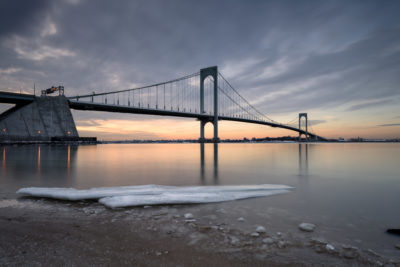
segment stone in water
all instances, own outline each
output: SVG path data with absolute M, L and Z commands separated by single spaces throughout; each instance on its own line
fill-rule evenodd
M 274 240 L 271 238 L 266 238 L 262 240 L 262 242 L 269 245 L 274 243 Z
M 184 214 L 185 219 L 194 219 L 194 218 L 193 214 L 189 213 L 185 213 L 187 214 Z
M 250 234 L 252 235 L 250 236 L 254 237 L 258 237 L 260 234 L 256 232 L 254 232 Z
M 334 246 L 330 244 L 326 244 L 326 246 L 325 247 L 328 252 L 332 252 L 336 249 L 335 248 Z
M 257 226 L 256 231 L 258 233 L 265 233 L 266 231 L 265 227 L 261 226 Z
M 313 232 L 315 230 L 316 226 L 314 224 L 308 223 L 303 223 L 299 224 L 299 229 L 303 231 L 309 232 Z
M 242 217 L 240 217 L 236 220 L 239 221 L 241 221 L 242 222 L 246 220 Z

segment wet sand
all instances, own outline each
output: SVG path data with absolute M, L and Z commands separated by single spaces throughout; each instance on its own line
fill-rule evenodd
M 334 251 L 327 251 L 325 242 L 313 238 L 313 234 L 306 234 L 307 239 L 285 233 L 271 233 L 267 231 L 255 236 L 219 219 L 209 211 L 219 208 L 216 204 L 143 207 L 110 210 L 95 202 L 67 202 L 28 198 L 14 200 L 0 200 L 0 207 L 0 266 L 40 266 L 44 265 L 81 266 L 93 265 L 100 266 L 254 266 L 367 266 L 377 266 L 387 264 L 400 267 L 400 262 L 380 256 L 371 251 L 358 249 L 352 255 L 349 248 L 338 248 Z M 185 214 L 190 212 L 194 218 L 185 218 Z

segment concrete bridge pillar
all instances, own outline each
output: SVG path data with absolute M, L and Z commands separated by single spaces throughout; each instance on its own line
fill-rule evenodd
M 214 136 L 212 141 L 215 143 L 219 142 L 218 131 L 218 66 L 206 68 L 200 70 L 200 113 L 205 115 L 204 104 L 204 80 L 209 76 L 213 77 L 214 84 L 213 95 L 214 113 L 212 119 L 214 130 Z M 211 120 L 200 120 L 200 142 L 205 142 L 204 133 L 204 125 Z

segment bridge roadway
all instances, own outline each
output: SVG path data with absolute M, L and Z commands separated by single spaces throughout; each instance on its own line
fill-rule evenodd
M 102 104 L 73 100 L 69 100 L 69 104 L 70 108 L 77 110 L 95 111 L 114 112 L 122 113 L 141 114 L 148 115 L 169 116 L 189 118 L 193 118 L 212 122 L 214 117 L 212 114 L 202 114 L 178 111 L 158 109 L 144 108 L 132 107 L 107 104 Z M 23 105 L 31 103 L 35 99 L 35 95 L 6 92 L 0 92 L 0 103 L 6 103 L 10 104 Z M 231 117 L 223 116 L 218 116 L 219 120 L 232 121 L 265 125 L 276 128 L 281 128 L 297 132 L 305 135 L 305 131 L 300 129 L 278 123 Z M 312 133 L 308 132 L 308 135 L 313 138 L 320 140 L 326 140 L 326 139 Z
M 19 105 L 22 104 L 28 104 L 34 101 L 35 97 L 34 95 L 28 94 L 15 93 L 7 92 L 0 91 L 0 103 L 15 104 Z
M 89 102 L 85 102 L 73 100 L 69 100 L 70 108 L 77 110 L 83 110 L 102 111 L 109 112 L 128 113 L 149 115 L 170 116 L 189 118 L 195 118 L 199 120 L 203 120 L 212 122 L 215 116 L 211 114 L 203 114 L 187 112 L 169 110 L 157 109 L 123 106 L 107 104 L 101 104 Z M 247 119 L 230 117 L 224 116 L 218 116 L 218 120 L 232 121 L 248 123 L 265 125 L 276 128 L 281 128 L 294 131 L 305 135 L 305 131 L 300 129 L 285 125 L 277 123 Z M 319 136 L 312 133 L 308 132 L 308 135 L 313 138 L 320 140 L 327 140 L 324 138 Z

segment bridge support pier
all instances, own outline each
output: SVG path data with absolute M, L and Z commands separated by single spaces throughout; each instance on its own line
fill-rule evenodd
M 217 143 L 220 141 L 218 137 L 218 122 L 216 125 L 215 122 L 212 120 L 200 120 L 200 137 L 199 142 L 202 143 L 208 142 Z M 208 141 L 205 137 L 205 126 L 208 122 L 209 123 L 213 124 L 214 130 L 214 137 L 210 140 L 209 138 Z
M 200 113 L 205 115 L 204 102 L 204 80 L 210 75 L 213 79 L 213 103 L 214 115 L 208 120 L 200 120 L 200 137 L 199 141 L 203 143 L 206 141 L 204 137 L 204 127 L 207 122 L 212 122 L 214 129 L 214 136 L 212 140 L 213 143 L 219 143 L 218 130 L 218 66 L 206 68 L 200 70 Z
M 199 141 L 200 143 L 204 143 L 205 141 L 205 133 L 204 135 L 205 130 L 204 132 L 205 124 L 208 122 L 206 121 L 201 120 L 200 123 L 200 137 Z
M 301 120 L 303 116 L 305 119 L 305 134 L 304 132 L 307 143 L 308 141 L 308 117 L 307 113 L 299 113 L 299 130 L 301 130 Z M 301 141 L 301 138 L 302 134 L 303 133 L 299 132 L 299 141 Z

